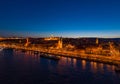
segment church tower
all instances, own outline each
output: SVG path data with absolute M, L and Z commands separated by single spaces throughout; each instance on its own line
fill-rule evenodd
M 96 38 L 96 39 L 96 43 L 98 46 L 99 42 L 98 38 Z
M 57 48 L 60 49 L 61 49 L 63 45 L 62 44 L 62 38 L 59 38 Z
M 25 47 L 26 45 L 26 47 L 30 44 L 29 39 L 28 37 L 26 40 Z

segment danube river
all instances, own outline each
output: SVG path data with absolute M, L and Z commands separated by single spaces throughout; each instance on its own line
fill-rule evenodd
M 33 54 L 33 52 L 28 52 L 30 51 L 24 52 L 23 52 L 19 50 L 3 49 L 5 50 L 0 51 L 0 84 L 120 84 L 120 72 L 115 72 L 114 70 L 115 66 L 101 63 L 87 61 L 83 60 L 79 60 L 71 58 L 61 57 L 62 58 L 58 61 L 50 59 L 43 58 L 38 55 Z

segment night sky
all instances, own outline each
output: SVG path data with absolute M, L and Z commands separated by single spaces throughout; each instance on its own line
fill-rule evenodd
M 54 35 L 54 36 L 77 37 L 120 37 L 120 0 L 0 0 L 0 36 L 34 36 L 36 37 Z

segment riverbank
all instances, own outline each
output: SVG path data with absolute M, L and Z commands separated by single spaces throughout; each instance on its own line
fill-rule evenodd
M 80 59 L 86 59 L 84 60 L 99 62 L 109 64 L 116 65 L 120 64 L 120 57 L 116 56 L 118 57 L 114 56 L 105 56 L 101 55 L 89 54 L 81 53 L 79 52 L 69 51 L 61 49 L 48 49 L 42 48 L 38 47 L 40 48 L 32 47 L 28 47 L 16 45 L 2 44 L 0 44 L 1 47 L 7 48 L 22 49 L 27 50 L 36 51 L 40 53 L 44 53 L 51 54 L 55 56 L 61 56 L 73 58 Z
M 120 64 L 120 57 L 110 56 L 97 55 L 93 54 L 84 54 L 80 53 L 68 52 L 63 51 L 65 52 L 60 51 L 62 52 L 59 51 L 59 53 L 55 52 L 50 51 L 52 52 L 48 52 L 55 55 L 60 55 L 61 56 L 73 58 L 80 59 L 84 59 L 85 60 L 98 62 L 103 63 L 114 65 L 116 65 Z M 55 53 L 56 53 L 57 54 L 55 54 Z

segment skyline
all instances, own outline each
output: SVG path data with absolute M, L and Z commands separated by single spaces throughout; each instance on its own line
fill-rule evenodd
M 50 36 L 52 33 L 54 36 L 77 37 L 119 37 L 120 35 L 120 13 L 119 8 L 120 10 L 120 4 L 119 6 L 120 1 L 116 0 L 69 0 L 29 0 L 31 1 L 23 0 L 13 0 L 11 1 L 7 0 L 3 0 L 5 1 L 0 1 L 0 11 L 1 9 L 0 18 L 0 36 L 32 36 L 36 37 L 45 36 Z

